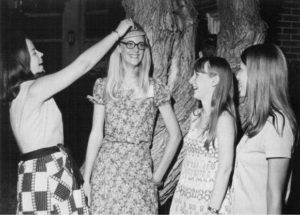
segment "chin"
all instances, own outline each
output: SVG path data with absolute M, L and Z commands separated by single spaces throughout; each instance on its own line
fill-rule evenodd
M 36 79 L 41 77 L 47 74 L 45 72 L 44 70 L 35 74 L 34 75 L 34 76 Z

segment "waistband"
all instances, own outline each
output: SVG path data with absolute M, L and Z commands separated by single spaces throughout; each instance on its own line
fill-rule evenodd
M 54 153 L 63 151 L 68 155 L 68 159 L 70 163 L 71 168 L 73 172 L 73 176 L 75 180 L 74 187 L 76 189 L 78 189 L 84 182 L 83 178 L 79 169 L 73 157 L 69 148 L 64 146 L 63 144 L 59 144 L 56 146 L 45 148 L 40 149 L 27 153 L 23 154 L 20 156 L 20 160 L 25 162 L 26 161 L 40 158 Z
M 59 150 L 58 146 L 54 146 L 52 147 L 44 148 L 40 149 L 30 152 L 23 154 L 20 155 L 20 160 L 22 161 L 26 161 L 35 159 L 47 156 L 48 155 L 58 152 L 60 152 L 60 148 Z

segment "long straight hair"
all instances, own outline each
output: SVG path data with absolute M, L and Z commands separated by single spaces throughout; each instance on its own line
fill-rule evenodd
M 204 147 L 208 150 L 211 143 L 212 143 L 214 148 L 215 146 L 214 142 L 216 137 L 218 120 L 221 114 L 226 111 L 232 116 L 235 123 L 236 121 L 236 112 L 234 102 L 234 95 L 233 74 L 229 64 L 224 58 L 216 57 L 204 57 L 197 60 L 194 65 L 194 71 L 202 73 L 205 72 L 211 77 L 215 76 L 219 76 L 219 83 L 217 84 L 213 93 L 211 104 L 211 113 L 209 119 L 208 124 L 204 132 L 208 131 L 208 135 L 204 145 Z M 236 122 L 235 124 L 235 130 L 236 132 Z
M 290 105 L 288 89 L 288 74 L 287 63 L 283 53 L 275 44 L 259 44 L 246 48 L 241 55 L 241 60 L 247 67 L 247 74 L 248 78 L 247 83 L 247 94 L 246 92 L 247 99 L 248 115 L 245 121 L 243 129 L 244 129 L 249 137 L 253 137 L 261 131 L 269 117 L 272 117 L 272 122 L 278 133 L 282 134 L 285 124 L 285 119 L 287 118 L 291 126 L 296 142 L 298 138 L 298 127 L 296 122 L 294 113 Z M 282 115 L 283 123 L 280 129 L 278 126 L 278 120 L 276 114 Z
M 119 53 L 117 45 L 113 51 L 110 57 L 109 64 L 107 81 L 105 93 L 105 97 L 109 99 L 116 100 L 118 100 L 117 95 L 118 90 L 121 86 L 124 79 L 124 70 L 122 62 L 122 58 L 121 53 Z M 142 99 L 146 97 L 148 92 L 149 86 L 149 75 L 151 64 L 151 56 L 148 39 L 144 37 L 147 45 L 146 49 L 145 49 L 143 58 L 139 66 L 138 81 L 139 92 L 140 92 L 137 96 Z
M 26 37 L 23 32 L 17 31 L 15 32 L 8 33 L 6 38 L 2 42 L 1 46 L 0 67 L 0 98 L 1 102 L 5 103 L 9 103 L 16 98 L 20 90 L 20 85 L 24 82 L 29 80 L 36 79 L 30 69 L 30 56 L 26 42 Z

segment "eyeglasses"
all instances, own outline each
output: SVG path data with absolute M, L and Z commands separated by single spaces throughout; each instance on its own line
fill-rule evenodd
M 143 42 L 141 42 L 137 44 L 131 41 L 127 42 L 123 42 L 121 41 L 122 44 L 125 44 L 128 49 L 134 49 L 135 47 L 136 46 L 137 46 L 139 50 L 145 50 L 147 46 L 147 44 Z

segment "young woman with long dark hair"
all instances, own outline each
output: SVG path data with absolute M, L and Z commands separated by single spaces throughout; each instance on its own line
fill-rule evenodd
M 287 182 L 290 178 L 288 172 L 290 160 L 294 143 L 298 137 L 298 129 L 294 113 L 289 103 L 288 90 L 288 73 L 286 60 L 282 52 L 276 45 L 270 44 L 260 44 L 249 47 L 242 52 L 240 70 L 237 75 L 239 86 L 239 93 L 241 97 L 245 97 L 245 105 L 247 109 L 243 126 L 245 133 L 238 146 L 232 187 L 233 197 L 232 201 L 233 205 L 232 209 L 234 214 L 281 214 L 287 187 Z
M 179 181 L 173 199 L 170 211 L 170 214 L 226 214 L 230 213 L 230 193 L 228 187 L 233 167 L 236 132 L 236 113 L 233 101 L 233 74 L 229 65 L 225 59 L 218 57 L 204 57 L 197 60 L 194 65 L 194 74 L 191 79 L 190 82 L 194 90 L 194 97 L 201 102 L 201 108 L 196 109 L 191 115 L 191 123 L 189 131 L 187 135 L 184 139 L 184 145 L 186 152 L 183 162 Z
M 119 25 L 117 29 L 118 33 L 113 32 L 102 40 L 87 50 L 68 66 L 57 72 L 39 77 L 44 71 L 42 58 L 43 54 L 37 50 L 31 40 L 25 37 L 23 33 L 7 33 L 7 39 L 1 45 L 1 64 L 0 73 L 1 77 L 0 88 L 0 95 L 1 101 L 9 104 L 11 126 L 17 143 L 22 154 L 18 170 L 18 199 L 17 214 L 88 214 L 88 211 L 82 186 L 82 177 L 73 160 L 70 151 L 64 147 L 63 126 L 61 114 L 52 96 L 67 87 L 91 69 L 107 52 L 118 40 L 133 24 L 131 20 L 124 20 Z

